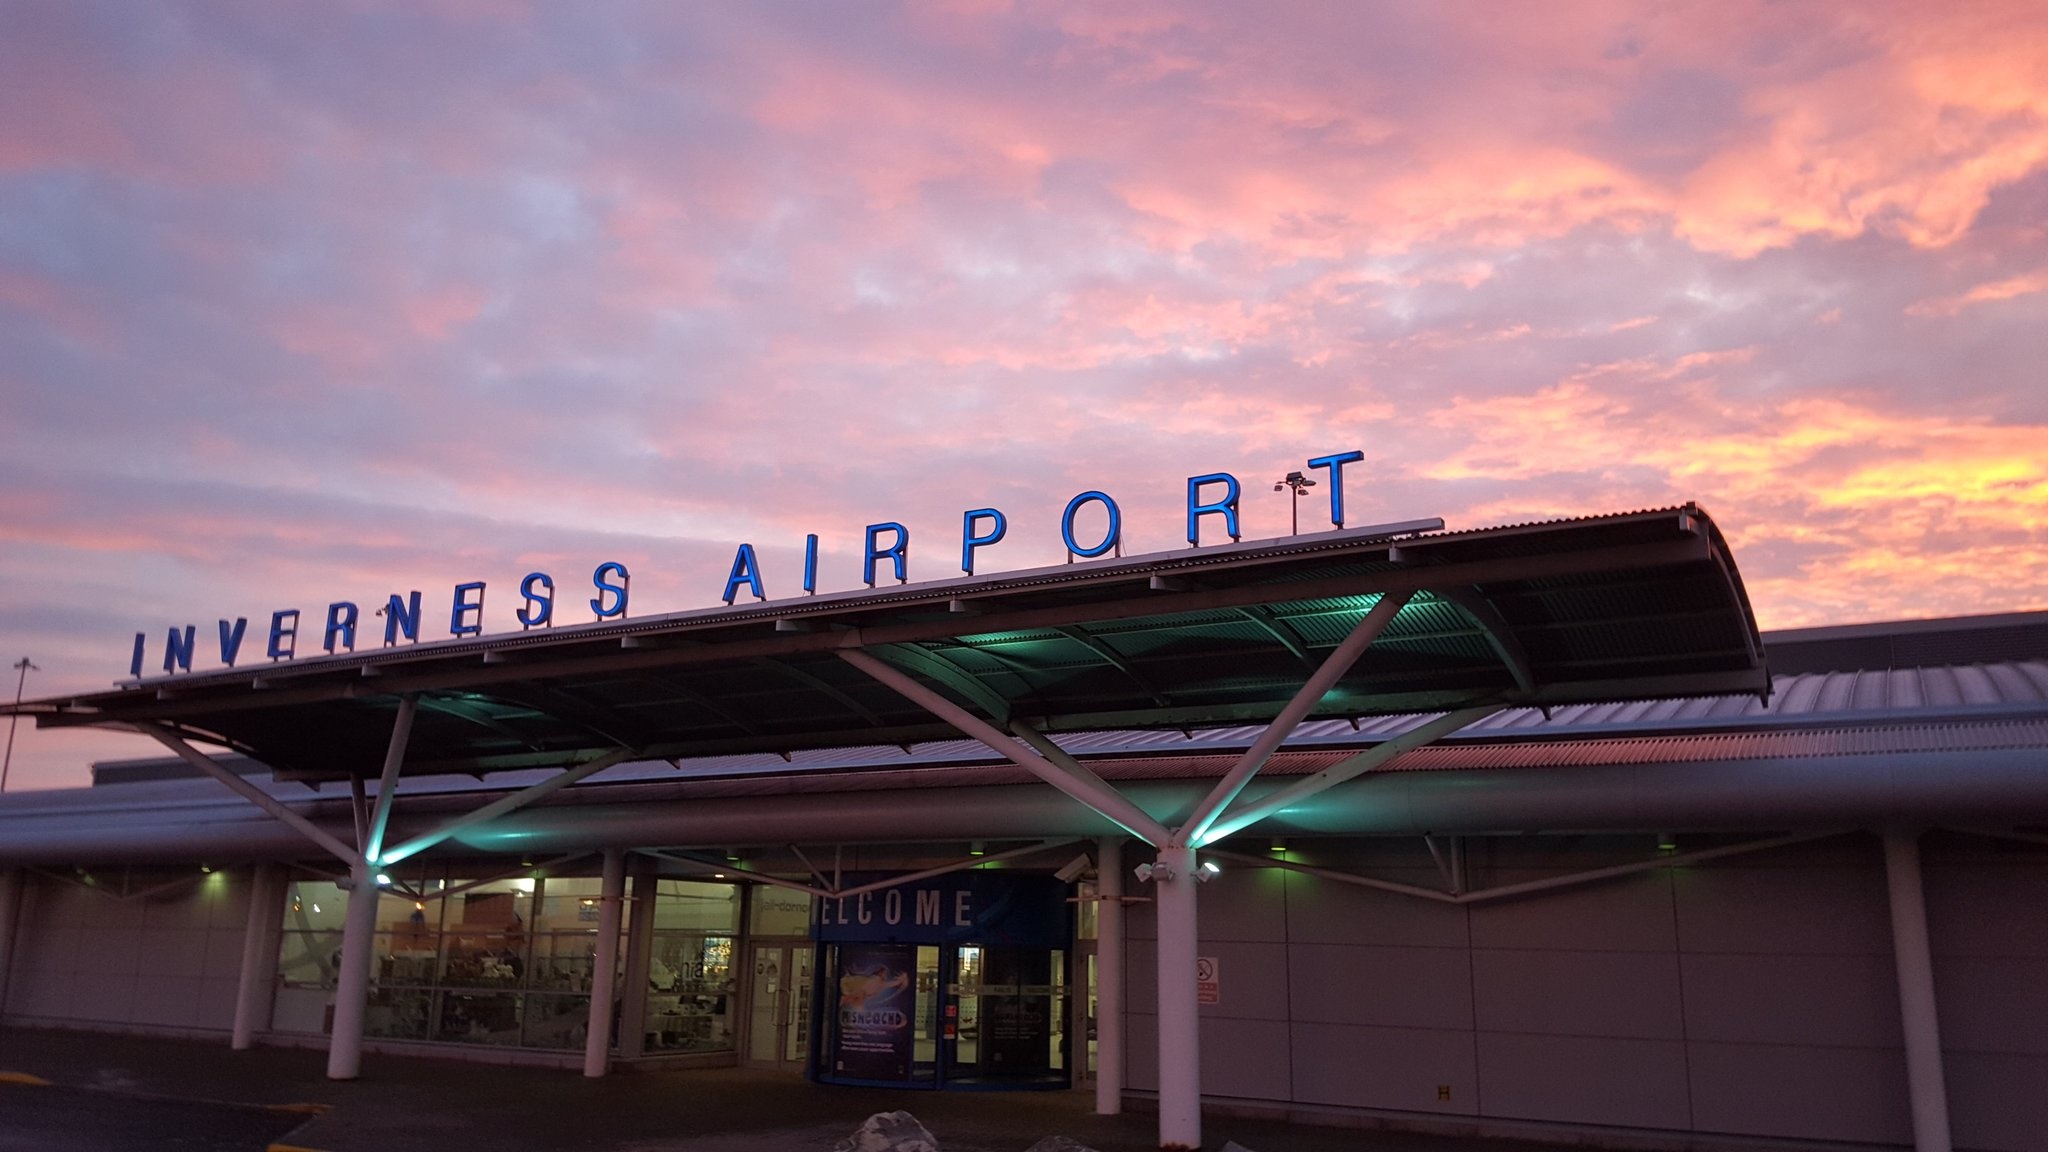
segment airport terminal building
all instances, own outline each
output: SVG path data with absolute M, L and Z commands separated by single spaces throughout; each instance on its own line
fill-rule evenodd
M 23 704 L 39 724 L 118 727 L 154 735 L 175 757 L 95 765 L 93 787 L 0 796 L 0 1019 L 10 1025 L 154 1032 L 326 1049 L 337 1078 L 388 1051 L 580 1069 L 748 1064 L 855 1086 L 1095 1091 L 1099 1107 L 1158 1109 L 1163 1147 L 1199 1145 L 1202 1110 L 1656 1147 L 1742 1147 L 1759 1137 L 1881 1147 L 2036 1150 L 2048 1121 L 2048 783 L 2048 612 L 1759 633 L 1731 555 L 1710 517 L 1690 507 L 1458 533 L 1395 525 L 705 611 L 390 647 L 133 681 L 103 694 Z

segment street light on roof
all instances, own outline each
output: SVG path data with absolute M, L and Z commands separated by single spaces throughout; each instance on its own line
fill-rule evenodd
M 1316 486 L 1317 481 L 1306 476 L 1301 471 L 1291 471 L 1280 481 L 1275 483 L 1274 492 L 1292 488 L 1292 496 L 1290 500 L 1291 528 L 1290 535 L 1298 534 L 1298 502 L 1306 493 L 1307 488 Z
M 4 757 L 0 757 L 0 793 L 5 791 L 8 773 L 11 768 L 11 754 L 19 713 L 10 715 L 8 735 Z M 26 674 L 30 671 L 39 671 L 40 667 L 32 664 L 28 657 L 24 657 L 11 666 L 18 670 L 17 691 L 14 701 L 17 711 L 21 702 Z

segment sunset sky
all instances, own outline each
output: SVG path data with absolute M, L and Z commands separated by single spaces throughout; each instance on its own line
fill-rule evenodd
M 1244 478 L 1247 538 L 1285 534 L 1289 506 L 1271 483 L 1312 456 L 1362 449 L 1346 480 L 1353 523 L 1440 516 L 1456 529 L 1699 501 L 1725 528 L 1764 628 L 2048 608 L 2048 4 L 2018 3 L 946 3 L 918 4 L 166 3 L 0 0 L 0 667 L 30 656 L 29 697 L 103 688 L 127 675 L 132 635 L 198 624 L 203 668 L 217 618 L 249 617 L 246 664 L 276 608 L 301 608 L 310 633 L 328 602 L 424 591 L 430 635 L 444 635 L 451 585 L 486 580 L 486 630 L 510 630 L 520 576 L 549 570 L 575 623 L 597 563 L 630 566 L 634 616 L 715 605 L 738 542 L 759 547 L 770 596 L 796 595 L 804 533 L 822 537 L 821 587 L 856 587 L 863 525 L 897 519 L 910 526 L 912 580 L 956 574 L 962 511 L 993 504 L 1012 520 L 983 572 L 1059 561 L 1058 513 L 1075 492 L 1101 487 L 1122 504 L 1128 553 L 1179 547 L 1185 477 L 1224 470 Z M 89 758 L 154 753 L 135 738 L 23 729 L 10 788 L 83 784 Z

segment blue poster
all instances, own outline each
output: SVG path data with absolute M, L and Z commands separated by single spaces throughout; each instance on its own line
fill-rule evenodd
M 914 946 L 886 944 L 846 944 L 839 947 L 839 969 L 836 975 L 836 1023 L 832 1069 L 834 1075 L 859 1080 L 900 1081 L 911 1080 L 916 988 Z

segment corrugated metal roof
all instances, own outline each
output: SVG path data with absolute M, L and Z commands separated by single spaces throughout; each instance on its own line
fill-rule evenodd
M 1004 723 L 1017 715 L 1050 732 L 1258 722 L 1279 712 L 1300 685 L 1304 658 L 1316 662 L 1383 595 L 1414 596 L 1315 708 L 1323 716 L 1394 713 L 1504 699 L 1553 704 L 1664 694 L 1760 694 L 1767 684 L 1753 618 L 1719 531 L 1700 510 L 1688 508 L 1431 536 L 1416 522 L 788 601 L 344 653 L 141 680 L 111 691 L 0 708 L 34 716 L 40 727 L 157 725 L 242 751 L 298 778 L 340 780 L 377 768 L 401 697 L 418 699 L 403 770 L 409 775 L 512 772 L 578 763 L 625 746 L 648 758 L 946 740 L 955 730 L 928 710 L 838 657 L 853 648 Z M 1528 655 L 1513 671 L 1495 656 L 1487 631 Z
M 1528 770 L 1582 766 L 1690 763 L 1945 751 L 2048 748 L 2048 718 L 2030 721 L 1999 721 L 1712 733 L 1680 736 L 1441 743 L 1402 754 L 1383 767 L 1382 772 Z M 916 788 L 1024 785 L 1037 778 L 1009 762 L 970 764 L 911 764 L 899 760 L 895 764 L 853 769 L 716 776 L 691 774 L 615 781 L 626 789 L 577 790 L 587 802 L 612 802 L 639 794 L 675 799 L 707 799 L 829 793 L 856 793 Z M 1230 751 L 1089 759 L 1089 767 L 1104 779 L 1117 783 L 1221 777 L 1236 758 Z M 1270 760 L 1261 775 L 1283 779 L 1318 772 L 1354 754 L 1355 749 L 1282 750 Z
M 1777 676 L 1769 706 L 1749 697 L 1667 699 L 1556 708 L 1548 719 L 1535 709 L 1508 709 L 1394 762 L 1400 768 L 1507 767 L 1929 750 L 1970 739 L 2005 741 L 1964 747 L 2013 747 L 2048 738 L 2048 662 Z M 1007 764 L 978 741 L 960 740 L 799 751 L 786 759 L 770 754 L 731 755 L 620 765 L 592 777 L 594 786 L 683 779 L 796 777 L 823 773 L 891 775 L 890 771 Z M 1059 734 L 1056 742 L 1106 775 L 1115 770 L 1132 779 L 1204 774 L 1250 744 L 1263 728 L 1249 725 L 1186 731 L 1146 730 Z M 1316 771 L 1353 750 L 1378 743 L 1428 718 L 1423 714 L 1305 722 L 1264 772 Z M 436 777 L 405 781 L 404 792 L 496 791 L 553 774 L 538 771 L 496 776 L 488 783 L 467 777 Z M 1002 780 L 1025 777 L 1020 768 L 997 767 Z M 978 774 L 947 782 L 985 783 Z

